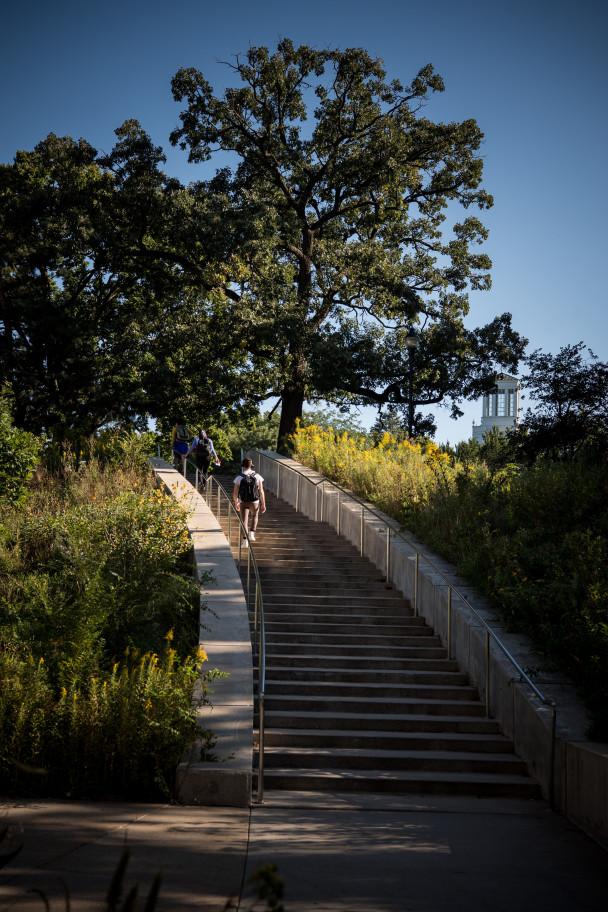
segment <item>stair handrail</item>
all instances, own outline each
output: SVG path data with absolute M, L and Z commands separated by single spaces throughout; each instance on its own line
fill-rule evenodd
M 233 503 L 229 493 L 212 474 L 205 478 L 202 492 L 206 503 L 213 512 L 214 484 L 217 489 L 217 520 L 221 520 L 221 496 L 225 499 L 228 505 L 228 542 L 231 547 L 231 516 L 235 516 L 240 534 L 238 540 L 238 558 L 237 565 L 240 569 L 242 558 L 242 542 L 247 540 L 247 580 L 246 599 L 248 612 L 251 604 L 251 573 L 252 567 L 255 580 L 254 605 L 254 641 L 257 634 L 258 664 L 258 684 L 257 691 L 258 713 L 258 775 L 256 799 L 258 803 L 262 803 L 264 795 L 265 708 L 266 662 L 266 638 L 263 596 L 259 570 L 248 531 Z M 202 475 L 191 459 L 185 458 L 183 472 L 185 479 L 188 463 L 195 471 L 195 490 L 199 492 L 199 481 Z
M 269 451 L 255 450 L 261 458 L 269 460 L 277 464 L 277 486 L 280 490 L 280 476 L 281 468 L 286 469 L 307 480 L 318 490 L 319 486 L 327 484 L 333 487 L 356 503 L 361 506 L 361 554 L 363 554 L 364 528 L 364 516 L 366 512 L 378 519 L 387 529 L 386 563 L 386 578 L 388 583 L 390 568 L 390 535 L 401 539 L 414 551 L 416 567 L 415 572 L 413 606 L 417 615 L 418 582 L 420 561 L 421 556 L 444 581 L 448 588 L 448 658 L 452 657 L 451 632 L 452 628 L 452 594 L 454 593 L 463 600 L 485 631 L 486 635 L 486 714 L 489 715 L 489 666 L 490 658 L 489 641 L 491 637 L 516 670 L 520 679 L 530 687 L 542 703 L 553 710 L 553 728 L 555 729 L 556 706 L 554 701 L 546 697 L 521 666 L 497 634 L 472 604 L 466 594 L 453 584 L 426 552 L 420 551 L 415 542 L 399 529 L 394 529 L 383 516 L 351 492 L 324 476 L 317 482 L 295 467 L 282 461 L 280 456 L 271 455 Z M 338 505 L 338 533 L 339 535 L 340 499 Z M 317 498 L 315 493 L 315 512 L 317 512 Z M 321 521 L 323 521 L 323 504 L 321 510 Z

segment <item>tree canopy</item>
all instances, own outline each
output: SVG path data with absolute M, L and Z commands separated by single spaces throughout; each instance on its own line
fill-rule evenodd
M 237 166 L 219 172 L 233 224 L 237 224 L 242 275 L 231 275 L 223 290 L 251 325 L 248 349 L 267 378 L 266 394 L 282 397 L 281 439 L 292 431 L 307 397 L 382 403 L 405 403 L 403 333 L 416 323 L 425 342 L 418 361 L 416 400 L 428 404 L 475 394 L 490 384 L 497 365 L 514 370 L 524 343 L 511 328 L 509 314 L 474 332 L 464 329 L 469 289 L 489 289 L 489 256 L 477 249 L 488 234 L 477 217 L 467 214 L 444 234 L 443 223 L 454 207 L 487 209 L 493 200 L 482 187 L 481 132 L 475 120 L 437 124 L 422 114 L 431 92 L 443 91 L 443 80 L 428 65 L 407 86 L 387 78 L 382 64 L 360 49 L 318 51 L 284 39 L 273 54 L 265 47 L 252 48 L 231 66 L 239 84 L 218 97 L 198 69 L 181 69 L 172 81 L 174 98 L 185 105 L 170 140 L 188 150 L 190 162 L 204 162 L 217 153 L 233 153 Z
M 18 152 L 13 164 L 0 166 L 0 383 L 9 383 L 14 393 L 16 424 L 59 440 L 80 440 L 106 423 L 145 425 L 148 414 L 167 424 L 177 408 L 193 418 L 218 411 L 239 400 L 247 358 L 230 336 L 214 287 L 222 282 L 219 252 L 205 244 L 205 257 L 196 252 L 202 233 L 208 238 L 214 233 L 208 194 L 184 186 L 162 173 L 163 155 L 135 120 L 120 126 L 114 150 L 104 157 L 85 141 L 50 135 L 30 152 Z
M 514 370 L 525 345 L 505 313 L 475 330 L 465 327 L 469 291 L 490 288 L 490 260 L 481 248 L 488 232 L 470 209 L 487 209 L 493 201 L 482 185 L 481 132 L 474 120 L 438 124 L 423 114 L 431 95 L 444 89 L 440 76 L 428 65 L 407 85 L 387 78 L 382 63 L 360 49 L 318 51 L 284 39 L 274 51 L 255 47 L 231 66 L 237 85 L 217 97 L 199 70 L 181 69 L 172 81 L 173 97 L 182 104 L 180 124 L 170 136 L 195 162 L 221 156 L 214 177 L 185 186 L 163 172 L 164 156 L 135 119 L 122 124 L 113 151 L 102 156 L 85 141 L 51 135 L 0 170 L 0 380 L 13 386 L 16 424 L 61 439 L 85 435 L 110 422 L 144 425 L 148 415 L 167 425 L 178 409 L 192 422 L 254 409 L 269 396 L 281 398 L 280 438 L 283 444 L 302 414 L 304 400 L 326 400 L 335 405 L 372 404 L 400 409 L 412 397 L 417 408 L 445 403 L 458 415 L 458 402 L 492 386 L 496 369 Z M 406 381 L 411 363 L 403 339 L 416 326 L 419 342 L 411 385 Z M 419 432 L 431 425 L 419 411 L 414 424 Z
M 582 342 L 564 346 L 554 355 L 537 349 L 526 357 L 527 372 L 522 379 L 522 386 L 531 396 L 535 407 L 527 410 L 519 427 L 512 436 L 512 443 L 522 456 L 532 460 L 542 454 L 557 458 L 570 458 L 583 450 L 601 452 L 604 456 L 608 450 L 608 363 L 599 361 L 596 355 Z

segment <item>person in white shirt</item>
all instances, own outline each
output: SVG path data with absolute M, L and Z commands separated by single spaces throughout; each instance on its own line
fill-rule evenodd
M 251 541 L 255 541 L 259 515 L 266 512 L 265 492 L 263 485 L 264 480 L 262 476 L 255 473 L 251 458 L 245 457 L 242 462 L 241 473 L 235 477 L 233 484 L 233 501 L 236 509 L 242 511 L 242 521 Z M 243 544 L 248 547 L 248 540 L 244 537 Z M 249 517 L 251 513 L 251 529 L 249 532 Z

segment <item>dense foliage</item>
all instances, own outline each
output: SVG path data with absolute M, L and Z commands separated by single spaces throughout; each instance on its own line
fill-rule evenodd
M 282 446 L 307 400 L 403 405 L 411 398 L 403 383 L 410 364 L 404 338 L 412 325 L 418 328 L 419 346 L 411 391 L 417 406 L 446 402 L 458 413 L 458 402 L 491 386 L 496 365 L 514 370 L 525 345 L 505 313 L 474 330 L 465 326 L 469 290 L 489 289 L 491 260 L 481 249 L 488 232 L 472 211 L 492 206 L 492 198 L 482 185 L 481 132 L 475 120 L 437 123 L 423 113 L 433 94 L 444 90 L 443 80 L 428 64 L 407 85 L 388 77 L 381 62 L 362 49 L 318 50 L 283 39 L 274 51 L 254 46 L 231 67 L 237 84 L 218 97 L 198 69 L 181 69 L 172 80 L 173 97 L 183 104 L 179 125 L 170 138 L 198 162 L 221 154 L 220 167 L 213 178 L 186 186 L 163 172 L 165 156 L 134 118 L 116 129 L 116 145 L 103 155 L 84 140 L 50 134 L 30 151 L 17 151 L 14 162 L 0 165 L 0 380 L 13 386 L 18 426 L 75 444 L 109 422 L 144 428 L 147 415 L 168 427 L 178 410 L 192 423 L 246 415 L 271 395 L 281 398 L 279 438 Z
M 408 366 L 404 338 L 411 323 L 419 326 L 421 352 L 414 390 L 417 405 L 470 398 L 491 384 L 495 362 L 512 369 L 522 352 L 523 340 L 512 330 L 508 313 L 473 331 L 464 327 L 469 289 L 488 289 L 490 258 L 478 249 L 488 232 L 470 210 L 490 208 L 493 198 L 482 188 L 481 132 L 475 120 L 438 124 L 422 113 L 433 93 L 444 91 L 443 79 L 428 64 L 406 85 L 387 77 L 383 64 L 360 49 L 318 50 L 283 39 L 274 52 L 265 47 L 253 47 L 231 67 L 236 83 L 218 97 L 201 72 L 192 67 L 179 70 L 172 82 L 174 98 L 183 104 L 179 126 L 170 137 L 197 163 L 227 151 L 236 162 L 234 170 L 223 167 L 206 186 L 209 194 L 223 194 L 226 235 L 242 269 L 238 275 L 228 269 L 224 291 L 242 328 L 241 342 L 263 368 L 267 394 L 282 397 L 280 447 L 301 416 L 304 400 L 317 393 L 328 399 L 383 403 L 408 401 L 403 385 Z M 446 215 L 461 211 L 462 219 L 446 229 Z
M 13 503 L 18 501 L 23 497 L 28 482 L 38 462 L 40 450 L 40 441 L 33 435 L 14 426 L 12 418 L 12 400 L 7 389 L 0 391 L 0 500 Z
M 107 437 L 100 442 L 106 462 L 94 455 L 77 470 L 64 463 L 60 477 L 39 469 L 27 499 L 17 508 L 5 499 L 0 506 L 0 780 L 3 791 L 43 794 L 157 796 L 170 794 L 175 766 L 197 731 L 192 696 L 205 655 L 198 652 L 198 587 L 193 582 L 188 558 L 190 543 L 182 510 L 156 488 L 141 470 L 142 445 L 128 436 L 118 440 Z M 112 464 L 112 453 L 121 465 Z
M 336 435 L 317 427 L 300 428 L 294 439 L 297 457 L 381 507 L 450 561 L 489 598 L 511 629 L 530 634 L 538 649 L 576 682 L 594 717 L 593 736 L 608 738 L 608 607 L 608 466 L 595 458 L 595 450 L 567 460 L 542 458 L 530 466 L 504 461 L 509 442 L 488 441 L 488 463 L 475 447 L 463 448 L 461 460 L 430 443 L 418 444 L 397 440 L 387 433 L 377 442 L 365 436 Z

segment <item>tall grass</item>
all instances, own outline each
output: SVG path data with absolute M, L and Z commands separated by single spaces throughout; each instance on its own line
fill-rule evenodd
M 140 461 L 101 460 L 92 454 L 86 464 L 64 466 L 58 474 L 39 469 L 27 500 L 19 508 L 7 501 L 0 503 L 0 785 L 4 791 L 57 794 L 169 795 L 175 764 L 197 731 L 193 695 L 205 655 L 197 651 L 199 592 L 191 574 L 190 543 L 183 510 L 153 486 Z
M 365 436 L 336 435 L 316 427 L 300 428 L 294 438 L 294 456 L 372 502 L 398 520 L 449 561 L 489 598 L 511 630 L 528 633 L 540 651 L 575 681 L 593 716 L 592 737 L 608 739 L 608 466 L 582 457 L 565 462 L 540 461 L 532 466 L 508 464 L 496 470 L 480 460 L 460 461 L 432 444 L 399 443 L 387 433 L 377 445 Z

